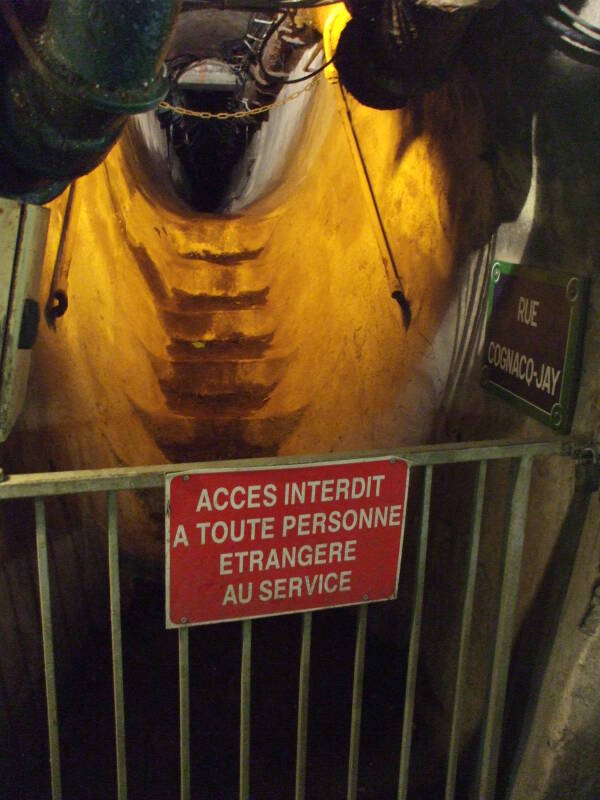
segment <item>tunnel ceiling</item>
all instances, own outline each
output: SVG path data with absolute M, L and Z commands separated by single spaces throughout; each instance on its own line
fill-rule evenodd
M 166 60 L 171 88 L 166 100 L 174 106 L 215 115 L 219 113 L 245 113 L 273 103 L 306 50 L 315 45 L 319 38 L 308 15 L 295 12 L 247 12 L 200 9 L 180 13 Z M 155 130 L 154 136 L 161 140 L 174 188 L 181 199 L 198 211 L 222 211 L 226 203 L 232 177 L 257 131 L 268 118 L 268 112 L 228 119 L 201 119 L 159 108 L 158 115 L 162 136 Z

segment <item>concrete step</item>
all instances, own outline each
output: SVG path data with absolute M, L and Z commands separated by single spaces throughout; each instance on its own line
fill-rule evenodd
M 166 310 L 159 310 L 159 316 L 167 335 L 172 339 L 177 339 L 189 342 L 206 343 L 216 341 L 229 342 L 249 338 L 272 336 L 275 328 L 275 323 L 270 313 L 264 308 L 246 308 L 218 311 L 181 312 Z
M 165 382 L 160 382 L 161 388 L 165 397 L 168 408 L 176 412 L 196 416 L 200 410 L 204 414 L 223 416 L 224 414 L 241 415 L 262 408 L 266 403 L 276 384 L 266 385 L 248 383 L 229 392 L 206 391 L 207 387 L 203 385 L 199 387 L 199 391 L 183 391 Z
M 269 287 L 253 291 L 215 291 L 211 293 L 191 293 L 174 288 L 171 297 L 160 303 L 159 309 L 181 314 L 191 314 L 203 311 L 237 310 L 258 308 L 266 306 Z
M 203 361 L 232 360 L 257 360 L 271 352 L 273 333 L 260 336 L 252 336 L 236 335 L 224 340 L 207 339 L 199 340 L 184 340 L 176 337 L 167 341 L 166 345 L 150 342 L 133 332 L 141 346 L 152 361 L 180 362 L 199 363 Z M 272 356 L 276 358 L 280 356 L 273 350 Z
M 168 460 L 174 463 L 179 462 L 251 458 L 276 454 L 284 439 L 292 433 L 302 417 L 303 409 L 291 410 L 285 414 L 261 417 L 227 413 L 200 415 L 178 414 L 167 410 L 159 412 L 148 412 L 136 406 L 141 419 Z
M 242 296 L 248 294 L 267 293 L 271 271 L 255 261 L 263 250 L 230 252 L 222 254 L 215 254 L 199 252 L 181 256 L 172 250 L 166 254 L 161 248 L 155 252 L 143 245 L 128 244 L 139 269 L 148 287 L 157 301 L 164 304 L 171 302 L 173 298 L 186 302 L 186 297 L 206 297 Z M 160 271 L 156 265 L 161 264 Z

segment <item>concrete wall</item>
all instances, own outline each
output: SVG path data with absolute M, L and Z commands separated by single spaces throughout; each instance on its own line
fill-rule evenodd
M 467 58 L 478 83 L 488 122 L 488 156 L 492 158 L 501 224 L 494 253 L 500 259 L 591 276 L 591 292 L 580 390 L 572 431 L 591 440 L 598 435 L 599 347 L 598 311 L 600 300 L 597 278 L 598 268 L 600 177 L 598 154 L 600 98 L 600 72 L 554 49 L 547 38 L 513 7 L 503 6 L 480 16 L 471 33 Z M 521 583 L 520 618 L 509 696 L 509 727 L 503 758 L 502 791 L 512 798 L 593 798 L 599 794 L 598 737 L 600 673 L 596 654 L 600 632 L 594 608 L 600 565 L 598 498 L 579 483 L 570 463 L 553 460 L 536 464 Z M 444 424 L 447 437 L 548 436 L 548 430 L 477 388 L 482 357 L 480 337 Z M 592 7 L 583 13 L 591 21 L 596 13 Z
M 36 346 L 27 409 L 3 453 L 8 470 L 22 471 L 128 465 L 278 453 L 333 452 L 428 441 L 552 435 L 550 431 L 483 393 L 478 384 L 490 237 L 501 222 L 495 253 L 503 258 L 595 276 L 598 265 L 598 74 L 554 56 L 517 13 L 502 6 L 481 16 L 471 32 L 464 59 L 447 85 L 397 112 L 375 112 L 350 101 L 352 117 L 410 311 L 410 325 L 394 300 L 337 107 L 337 88 L 322 81 L 294 120 L 294 149 L 269 193 L 233 216 L 194 215 L 164 189 L 140 132 L 132 128 L 101 167 L 78 182 L 73 247 L 69 255 L 68 310 L 52 329 L 44 323 Z M 554 459 L 536 463 L 518 613 L 517 660 L 509 701 L 510 737 L 503 758 L 503 791 L 518 753 L 525 753 L 511 797 L 563 797 L 565 775 L 573 775 L 568 794 L 591 798 L 596 769 L 580 770 L 576 753 L 593 751 L 598 714 L 595 700 L 597 629 L 590 621 L 591 593 L 598 580 L 597 505 L 576 488 L 574 464 Z M 440 470 L 436 482 L 420 691 L 431 698 L 417 724 L 435 786 L 447 744 L 472 474 Z M 490 469 L 464 734 L 463 782 L 475 762 L 493 635 L 507 476 L 505 466 Z M 56 532 L 56 560 L 63 564 L 64 628 L 75 639 L 90 622 L 76 610 L 82 559 L 91 569 L 84 596 L 102 597 L 104 505 L 90 499 L 53 510 L 56 531 L 75 531 L 73 538 Z M 2 667 L 5 696 L 15 697 L 23 662 L 40 678 L 33 568 L 29 547 L 11 551 L 14 526 L 5 524 L 2 616 L 11 645 Z M 140 569 L 161 563 L 163 509 L 155 499 L 128 497 L 121 504 L 124 550 Z M 598 289 L 593 280 L 582 382 L 573 430 L 594 436 L 598 420 Z M 46 303 L 65 207 L 65 197 L 55 200 L 41 296 Z M 396 642 L 406 641 L 406 596 L 380 626 Z M 272 115 L 265 141 L 277 143 L 279 130 L 289 133 L 288 109 Z M 539 692 L 541 700 L 528 742 L 525 707 Z M 575 557 L 574 577 L 568 589 L 569 558 Z M 559 624 L 553 616 L 567 596 Z M 533 655 L 553 654 L 535 666 Z M 30 542 L 31 524 L 21 538 Z

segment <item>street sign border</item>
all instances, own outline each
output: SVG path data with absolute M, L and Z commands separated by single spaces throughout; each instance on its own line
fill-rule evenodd
M 314 461 L 289 462 L 289 456 L 274 460 L 272 464 L 256 464 L 256 460 L 242 461 L 237 466 L 219 467 L 217 462 L 214 466 L 165 474 L 165 620 L 167 629 L 178 629 L 274 617 L 362 605 L 366 603 L 386 602 L 395 599 L 397 595 L 404 541 L 406 521 L 406 508 L 411 472 L 411 464 L 410 460 L 393 455 L 377 456 L 321 460 L 317 455 Z M 372 462 L 404 463 L 406 467 L 406 482 L 403 503 L 401 532 L 398 550 L 394 593 L 388 598 L 369 599 L 318 607 L 301 608 L 273 613 L 257 614 L 196 622 L 174 623 L 170 618 L 170 524 L 171 517 L 170 498 L 171 480 L 187 475 L 269 471 L 275 469 L 297 469 Z
M 501 275 L 512 275 L 530 280 L 564 288 L 567 301 L 571 304 L 567 340 L 562 367 L 563 375 L 559 400 L 549 412 L 511 391 L 502 385 L 490 379 L 486 352 L 481 370 L 481 386 L 487 391 L 500 398 L 559 433 L 566 433 L 570 431 L 578 391 L 590 285 L 589 277 L 561 271 L 555 271 L 527 265 L 495 260 L 490 267 L 484 339 L 484 349 L 487 342 L 490 323 L 492 317 L 495 287 Z M 569 286 L 576 287 L 574 296 L 569 298 Z

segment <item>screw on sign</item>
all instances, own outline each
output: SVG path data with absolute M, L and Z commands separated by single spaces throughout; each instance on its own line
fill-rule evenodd
M 505 262 L 495 262 L 491 271 L 482 383 L 485 388 L 557 430 L 567 432 L 570 426 L 577 390 L 582 349 L 589 281 L 584 277 Z
M 168 476 L 166 490 L 167 627 L 173 627 L 266 616 L 391 599 L 396 596 L 408 483 L 408 464 L 398 459 L 377 458 L 373 459 L 242 469 L 206 470 Z

